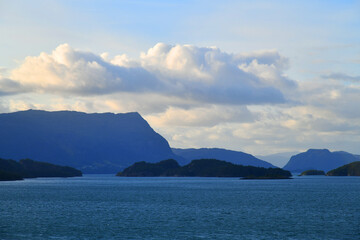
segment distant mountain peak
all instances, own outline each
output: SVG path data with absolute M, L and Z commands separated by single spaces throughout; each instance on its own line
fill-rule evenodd
M 310 149 L 305 152 L 292 156 L 289 161 L 284 167 L 284 169 L 294 172 L 302 172 L 308 170 L 321 170 L 326 172 L 333 169 L 358 160 L 356 156 L 347 152 L 342 151 L 332 152 L 327 149 Z
M 326 149 L 309 149 L 308 148 L 307 153 L 319 152 L 326 153 L 330 153 L 330 150 Z

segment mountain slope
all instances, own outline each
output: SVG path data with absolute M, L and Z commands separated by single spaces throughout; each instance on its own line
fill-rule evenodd
M 341 151 L 335 152 L 331 152 L 326 149 L 309 149 L 308 151 L 292 156 L 288 163 L 284 167 L 283 169 L 288 170 L 294 172 L 301 172 L 312 169 L 317 170 L 322 170 L 326 172 L 352 162 L 360 160 L 354 155 L 346 152 Z
M 275 166 L 265 161 L 259 159 L 249 154 L 242 152 L 223 149 L 217 148 L 206 148 L 194 149 L 192 148 L 188 149 L 184 149 L 172 148 L 173 152 L 178 155 L 184 158 L 189 162 L 196 159 L 217 159 L 229 162 L 236 164 L 247 166 L 252 166 L 270 168 L 270 167 L 274 168 Z
M 31 158 L 50 163 L 75 167 L 86 173 L 114 173 L 136 162 L 145 160 L 150 162 L 154 162 L 175 157 L 167 141 L 153 130 L 145 120 L 137 113 L 113 114 L 114 113 L 88 114 L 79 112 L 65 111 L 50 112 L 35 110 L 29 110 L 15 113 L 0 114 L 0 157 L 15 159 Z

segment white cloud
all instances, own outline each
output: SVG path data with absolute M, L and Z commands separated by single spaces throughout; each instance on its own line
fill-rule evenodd
M 161 43 L 159 43 L 145 53 L 141 53 L 141 63 L 144 68 L 153 73 L 160 79 L 173 86 L 172 91 L 175 94 L 181 93 L 184 97 L 195 99 L 205 102 L 227 104 L 254 104 L 275 103 L 286 102 L 282 92 L 284 84 L 284 80 L 282 76 L 282 71 L 286 68 L 287 62 L 285 58 L 280 56 L 276 51 L 266 51 L 249 54 L 237 55 L 225 53 L 214 47 L 206 48 L 201 48 L 190 45 L 178 45 L 172 46 Z M 257 58 L 262 65 L 253 66 L 253 71 L 244 70 L 249 64 L 253 63 Z M 262 77 L 261 74 L 265 75 L 265 68 L 268 75 L 271 71 L 272 77 Z M 286 80 L 290 83 L 291 87 L 296 87 L 296 84 L 290 80 Z
M 156 81 L 151 74 L 141 68 L 128 68 L 114 65 L 103 60 L 100 56 L 87 52 L 83 52 L 72 49 L 69 45 L 64 44 L 57 47 L 51 54 L 43 53 L 36 57 L 27 57 L 19 68 L 13 70 L 10 75 L 11 79 L 29 91 L 35 92 L 54 93 L 61 93 L 87 95 L 92 95 L 107 94 L 119 91 L 137 92 L 157 85 Z
M 329 81 L 323 82 L 319 81 L 317 82 L 305 82 L 300 84 L 299 91 L 296 97 L 300 100 L 302 105 L 315 107 L 321 111 L 326 111 L 332 114 L 326 117 L 334 119 L 345 118 L 352 122 L 357 118 L 360 118 L 359 103 L 360 105 L 360 86 L 355 84 L 351 85 L 337 81 Z
M 251 113 L 245 106 L 233 107 L 228 107 L 212 105 L 213 106 L 200 107 L 188 109 L 184 109 L 177 107 L 170 107 L 165 111 L 157 114 L 153 114 L 149 116 L 145 116 L 152 126 L 156 127 L 161 126 L 202 126 L 211 127 L 219 124 L 225 122 L 253 122 L 256 118 L 255 114 Z
M 126 93 L 136 92 L 149 93 L 154 93 L 165 96 L 174 96 L 205 103 L 226 104 L 268 104 L 281 103 L 286 101 L 282 92 L 284 88 L 284 78 L 282 73 L 287 60 L 274 51 L 259 53 L 247 56 L 243 55 L 235 55 L 222 52 L 216 48 L 201 48 L 189 45 L 167 45 L 160 42 L 146 52 L 142 53 L 139 60 L 130 60 L 125 54 L 116 56 L 110 60 L 107 53 L 99 56 L 92 53 L 75 50 L 66 44 L 60 45 L 51 54 L 43 53 L 35 57 L 27 57 L 19 67 L 11 71 L 7 82 L 3 79 L 1 85 L 5 90 L 7 85 L 12 84 L 22 91 L 77 95 L 101 95 L 119 92 Z M 287 79 L 288 87 L 295 87 L 294 82 Z M 15 91 L 6 91 L 13 94 Z

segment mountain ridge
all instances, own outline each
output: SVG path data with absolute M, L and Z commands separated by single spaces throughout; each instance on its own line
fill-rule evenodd
M 166 139 L 154 131 L 138 112 L 124 113 L 87 113 L 72 111 L 56 111 L 52 112 L 41 110 L 28 110 L 17 112 L 0 114 L 0 137 L 0 157 L 18 160 L 25 158 L 29 158 L 51 163 L 75 167 L 86 173 L 115 173 L 135 162 L 143 160 L 152 162 L 175 157 Z

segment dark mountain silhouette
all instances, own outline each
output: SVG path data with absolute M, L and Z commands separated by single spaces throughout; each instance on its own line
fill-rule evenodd
M 196 159 L 217 159 L 222 160 L 236 164 L 247 166 L 252 166 L 270 168 L 270 167 L 275 168 L 275 166 L 265 161 L 261 160 L 257 158 L 252 155 L 242 152 L 223 149 L 217 148 L 204 148 L 196 149 L 192 148 L 188 149 L 184 149 L 172 148 L 173 152 L 177 155 L 181 156 L 189 162 Z
M 360 161 L 356 161 L 358 162 L 353 162 L 340 167 L 330 171 L 327 174 L 327 176 L 360 176 Z
M 86 173 L 114 173 L 136 162 L 146 160 L 152 162 L 176 157 L 172 152 L 167 141 L 153 130 L 145 120 L 137 113 L 114 114 L 110 113 L 98 113 L 88 114 L 80 112 L 66 111 L 51 112 L 35 110 L 28 110 L 19 112 L 0 114 L 0 157 L 18 160 L 19 159 L 29 158 L 50 163 L 75 167 Z M 177 157 L 178 160 L 182 160 L 182 158 Z
M 181 167 L 174 159 L 170 159 L 156 163 L 138 162 L 118 173 L 117 176 L 136 177 L 171 176 L 182 177 L 188 176 L 189 177 L 240 177 L 257 178 L 261 177 L 265 179 L 278 178 L 287 178 L 291 177 L 291 172 L 278 168 L 268 168 L 249 166 L 243 166 L 224 161 L 213 159 L 204 159 L 194 160 L 190 163 Z
M 56 165 L 48 163 L 35 161 L 30 159 L 23 159 L 18 162 L 13 160 L 0 159 L 0 180 L 4 181 L 5 180 L 20 180 L 24 178 L 49 177 L 69 177 L 82 176 L 82 172 L 78 170 L 71 167 L 63 166 Z
M 292 172 L 302 172 L 308 170 L 316 169 L 317 170 L 321 170 L 326 172 L 349 163 L 360 160 L 354 155 L 343 151 L 331 152 L 326 149 L 309 149 L 308 151 L 292 156 L 288 163 L 284 167 L 283 169 L 288 170 Z

